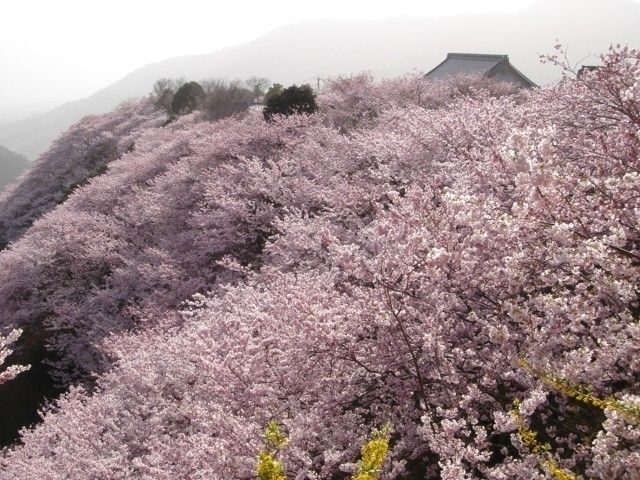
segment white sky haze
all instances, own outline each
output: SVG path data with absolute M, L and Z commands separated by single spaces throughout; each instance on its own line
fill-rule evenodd
M 139 67 L 174 56 L 212 52 L 221 48 L 249 41 L 280 26 L 307 19 L 370 19 L 403 16 L 433 16 L 503 12 L 520 10 L 535 0 L 369 0 L 365 1 L 333 0 L 306 1 L 302 0 L 230 0 L 226 1 L 198 0 L 112 0 L 108 1 L 70 0 L 1 0 L 0 8 L 0 112 L 31 105 L 65 101 L 84 97 L 116 81 Z M 552 8 L 564 0 L 548 1 Z M 584 0 L 585 8 L 595 0 Z
M 7 0 L 0 2 L 0 109 L 20 105 L 69 100 L 86 96 L 124 76 L 131 71 L 148 63 L 174 56 L 210 52 L 232 45 L 249 41 L 279 26 L 302 20 L 328 18 L 351 19 L 366 19 L 396 16 L 420 16 L 517 10 L 532 0 L 421 0 L 367 1 L 321 0 L 313 2 L 300 0 L 271 1 L 135 0 L 113 0 L 106 2 L 71 0 Z

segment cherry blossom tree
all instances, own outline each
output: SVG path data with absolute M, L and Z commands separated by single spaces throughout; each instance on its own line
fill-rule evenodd
M 13 354 L 13 350 L 9 347 L 18 339 L 22 332 L 18 329 L 14 329 L 6 336 L 0 336 L 0 365 L 3 365 L 9 355 Z M 0 385 L 4 384 L 15 378 L 16 376 L 30 368 L 28 365 L 10 365 L 4 369 L 4 371 L 0 372 Z
M 78 186 L 62 203 L 31 207 L 27 200 L 13 200 L 30 176 L 2 197 L 14 210 L 7 214 L 11 243 L 0 254 L 0 308 L 7 329 L 24 326 L 41 333 L 52 353 L 51 374 L 68 390 L 43 413 L 43 422 L 20 433 L 20 443 L 4 451 L 0 478 L 234 478 L 253 479 L 264 426 L 277 420 L 289 442 L 278 454 L 287 478 L 341 479 L 359 474 L 360 449 L 371 431 L 392 424 L 380 478 L 528 480 L 550 478 L 636 479 L 640 473 L 640 228 L 640 51 L 616 46 L 603 59 L 603 68 L 550 87 L 525 92 L 477 78 L 434 84 L 412 77 L 376 83 L 366 75 L 333 81 L 318 98 L 320 112 L 265 121 L 258 112 L 213 122 L 197 111 L 164 126 L 163 115 L 140 103 L 143 114 L 133 127 L 117 113 L 95 118 L 97 132 L 116 131 L 117 154 L 106 161 L 107 171 Z M 64 172 L 54 151 L 72 148 L 79 126 L 72 128 L 40 162 L 40 171 Z M 58 192 L 60 179 L 50 183 L 47 192 Z

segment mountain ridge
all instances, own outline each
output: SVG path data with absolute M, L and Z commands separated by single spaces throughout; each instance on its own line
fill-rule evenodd
M 368 71 L 379 77 L 389 77 L 413 71 L 426 71 L 439 63 L 449 51 L 506 53 L 516 67 L 535 82 L 543 85 L 559 79 L 559 72 L 551 67 L 540 65 L 538 54 L 551 51 L 557 38 L 567 46 L 574 62 L 587 56 L 586 63 L 595 63 L 597 53 L 604 52 L 611 43 L 640 44 L 640 35 L 636 27 L 640 22 L 640 5 L 629 0 L 580 2 L 570 1 L 550 4 L 540 0 L 520 12 L 466 16 L 406 18 L 398 17 L 379 20 L 312 20 L 283 26 L 244 44 L 229 47 L 209 53 L 174 57 L 145 65 L 89 97 L 64 104 L 48 112 L 15 122 L 0 124 L 0 143 L 32 159 L 39 156 L 62 131 L 85 115 L 106 112 L 128 98 L 142 96 L 149 92 L 154 81 L 161 77 L 183 77 L 196 80 L 213 77 L 233 79 L 256 75 L 266 76 L 277 83 L 316 83 L 318 77 L 336 76 Z M 570 35 L 565 32 L 570 21 L 572 30 Z

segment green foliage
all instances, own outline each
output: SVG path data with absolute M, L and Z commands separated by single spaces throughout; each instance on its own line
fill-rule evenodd
M 181 86 L 176 92 L 171 103 L 171 111 L 175 114 L 180 115 L 189 113 L 200 107 L 201 103 L 205 97 L 205 93 L 202 87 L 198 82 L 192 81 L 193 82 L 188 82 Z
M 314 113 L 318 109 L 313 91 L 309 85 L 305 85 L 299 86 L 293 85 L 281 91 L 279 94 L 275 91 L 272 92 L 275 86 L 268 92 L 265 101 L 264 118 L 269 120 L 275 115 L 309 114 Z
M 283 91 L 283 87 L 281 84 L 275 83 L 268 89 L 268 90 L 266 94 L 264 96 L 263 103 L 266 105 L 270 98 L 281 95 Z

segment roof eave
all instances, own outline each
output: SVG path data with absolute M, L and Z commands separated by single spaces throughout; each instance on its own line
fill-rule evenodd
M 449 58 L 449 55 L 447 55 L 447 57 L 441 62 L 436 66 L 433 68 L 428 72 L 423 75 L 423 78 L 426 78 L 444 64 L 446 63 Z
M 485 77 L 490 78 L 493 71 L 497 70 L 503 63 L 514 72 L 529 88 L 533 88 L 537 87 L 537 85 L 511 64 L 507 57 L 506 59 L 496 65 L 486 72 Z

